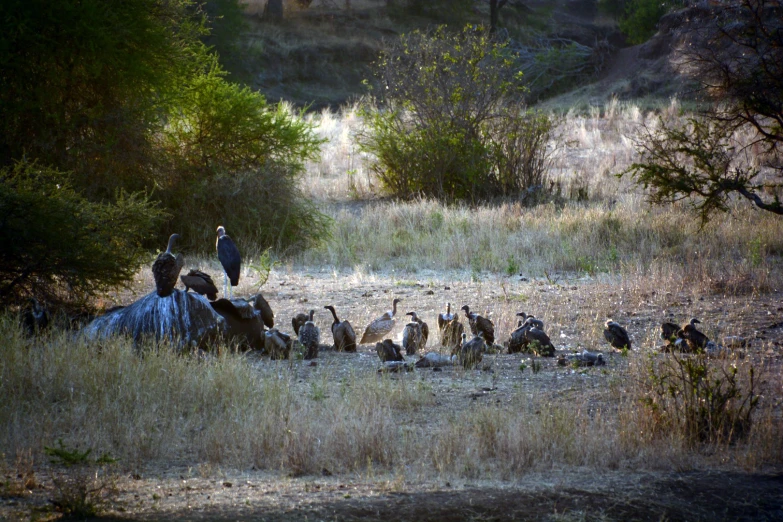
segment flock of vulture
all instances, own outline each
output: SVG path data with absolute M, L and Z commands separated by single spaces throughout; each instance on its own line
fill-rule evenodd
M 228 292 L 229 298 L 217 300 L 217 289 L 209 275 L 196 269 L 180 276 L 184 263 L 181 253 L 175 256 L 171 251 L 178 234 L 171 235 L 166 251 L 158 256 L 152 267 L 158 296 L 165 297 L 172 293 L 179 277 L 186 289 L 207 297 L 215 310 L 227 320 L 230 330 L 240 334 L 246 344 L 255 349 L 266 350 L 273 359 L 288 359 L 293 349 L 299 350 L 305 360 L 317 358 L 322 335 L 314 320 L 315 309 L 292 317 L 293 337 L 275 327 L 274 315 L 267 301 L 259 294 L 250 299 L 231 299 L 231 287 L 238 284 L 242 259 L 235 244 L 220 225 L 217 230 L 216 250 L 225 274 L 224 295 Z M 468 305 L 462 306 L 472 335 L 470 340 L 461 321 L 448 302 L 446 311 L 436 316 L 441 345 L 450 355 L 429 352 L 414 364 L 418 367 L 438 367 L 457 363 L 466 368 L 477 368 L 485 353 L 498 353 L 502 350 L 512 353 L 528 353 L 551 358 L 557 350 L 545 331 L 544 322 L 524 312 L 517 313 L 518 325 L 503 346 L 496 344 L 494 323 L 489 319 L 470 310 Z M 397 306 L 402 300 L 395 298 L 390 309 L 368 324 L 359 341 L 349 320 L 340 320 L 333 305 L 324 306 L 333 316 L 331 328 L 334 350 L 355 353 L 358 344 L 374 344 L 381 361 L 391 368 L 409 368 L 404 364 L 405 357 L 423 353 L 429 337 L 429 326 L 413 311 L 407 313 L 411 320 L 403 328 L 401 345 L 388 338 L 396 324 Z M 697 318 L 682 327 L 668 322 L 662 324 L 662 337 L 667 343 L 661 350 L 713 354 L 721 349 L 696 328 Z M 606 340 L 614 349 L 631 349 L 631 341 L 626 329 L 616 322 L 608 319 L 603 332 Z M 602 356 L 583 352 L 581 359 L 589 364 L 603 364 Z

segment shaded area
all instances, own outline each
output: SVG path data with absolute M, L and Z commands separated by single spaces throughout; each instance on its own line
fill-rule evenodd
M 387 521 L 398 520 L 439 521 L 478 520 L 487 521 L 561 519 L 590 520 L 629 520 L 648 521 L 671 520 L 723 520 L 746 521 L 783 520 L 783 474 L 768 475 L 727 472 L 696 472 L 662 475 L 652 479 L 638 475 L 628 475 L 629 483 L 625 488 L 614 480 L 602 481 L 601 475 L 594 476 L 591 483 L 588 471 L 582 480 L 590 483 L 563 487 L 545 486 L 528 486 L 524 488 L 469 488 L 461 490 L 442 490 L 417 493 L 388 493 L 370 497 L 350 494 L 344 486 L 312 485 L 304 496 L 288 499 L 289 507 L 278 503 L 274 507 L 267 505 L 268 493 L 256 490 L 236 491 L 241 501 L 214 503 L 219 497 L 212 491 L 213 505 L 200 507 L 194 504 L 191 509 L 167 512 L 161 509 L 139 515 L 125 514 L 115 520 L 214 520 L 218 521 L 269 520 L 352 520 Z M 552 473 L 551 482 L 558 481 L 558 473 Z M 331 496 L 320 501 L 319 496 Z

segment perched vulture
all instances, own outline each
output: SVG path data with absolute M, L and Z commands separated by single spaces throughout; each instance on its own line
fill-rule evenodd
M 470 312 L 469 305 L 464 305 L 461 309 L 465 311 L 466 316 L 468 319 L 471 330 L 474 336 L 481 333 L 485 342 L 489 344 L 490 346 L 494 344 L 494 325 L 492 321 L 474 312 Z
M 313 321 L 314 310 L 310 310 L 308 320 L 301 327 L 298 334 L 299 342 L 303 345 L 306 350 L 304 359 L 309 360 L 317 357 L 320 341 L 320 330 Z
M 191 289 L 199 295 L 205 295 L 211 301 L 217 300 L 217 289 L 211 277 L 207 274 L 197 269 L 191 269 L 187 275 L 181 275 L 180 278 L 186 289 L 186 292 Z
M 175 256 L 171 253 L 174 241 L 179 238 L 179 234 L 172 234 L 169 239 L 167 249 L 157 257 L 152 266 L 152 270 L 156 286 L 156 291 L 159 297 L 167 297 L 172 293 L 176 285 L 181 270 L 184 265 L 184 258 L 180 253 Z

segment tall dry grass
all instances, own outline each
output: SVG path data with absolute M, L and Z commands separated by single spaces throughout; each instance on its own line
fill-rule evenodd
M 462 269 L 477 272 L 518 272 L 535 276 L 566 272 L 581 274 L 628 274 L 642 272 L 673 271 L 696 284 L 706 284 L 718 292 L 762 291 L 779 286 L 783 248 L 783 228 L 779 217 L 756 209 L 744 201 L 736 201 L 730 213 L 716 215 L 702 230 L 686 203 L 653 207 L 646 203 L 644 192 L 626 177 L 616 177 L 635 160 L 632 138 L 641 123 L 654 124 L 654 114 L 641 111 L 637 106 L 615 101 L 582 114 L 570 112 L 563 116 L 553 149 L 557 151 L 549 176 L 553 193 L 551 202 L 531 207 L 514 201 L 477 207 L 448 206 L 432 200 L 388 201 L 380 198 L 378 182 L 365 167 L 367 158 L 357 151 L 352 138 L 362 125 L 356 106 L 345 107 L 338 115 L 327 111 L 311 116 L 320 136 L 327 139 L 321 161 L 310 164 L 302 181 L 305 192 L 335 219 L 332 239 L 298 257 L 296 262 L 306 265 L 326 263 L 338 267 L 362 267 L 372 270 Z M 680 107 L 675 100 L 661 111 L 669 118 L 678 117 Z
M 662 433 L 648 430 L 649 422 L 638 403 L 643 380 L 639 370 L 643 356 L 608 369 L 609 389 L 595 395 L 587 385 L 575 388 L 569 400 L 531 395 L 529 390 L 513 390 L 502 403 L 450 408 L 435 417 L 429 413 L 437 400 L 424 376 L 412 374 L 395 377 L 349 371 L 323 363 L 306 379 L 300 379 L 300 362 L 251 362 L 243 355 L 232 354 L 206 358 L 178 356 L 164 346 L 136 351 L 123 339 L 91 344 L 60 331 L 34 340 L 23 337 L 13 317 L 0 317 L 0 332 L 7 341 L 0 346 L 0 446 L 7 455 L 39 451 L 60 438 L 66 447 L 87 448 L 119 458 L 124 468 L 139 469 L 174 463 L 208 463 L 239 468 L 257 467 L 292 474 L 338 473 L 378 471 L 399 474 L 414 480 L 436 476 L 497 479 L 508 479 L 525 472 L 564 466 L 584 466 L 602 468 L 686 468 L 711 458 L 689 451 L 680 432 Z M 781 420 L 763 412 L 752 428 L 749 441 L 720 449 L 719 462 L 754 467 L 782 462 L 780 444 Z M 459 370 L 458 378 L 470 383 L 484 378 L 479 374 Z

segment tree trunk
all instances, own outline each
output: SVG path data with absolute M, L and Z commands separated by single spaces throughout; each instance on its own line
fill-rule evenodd
M 490 33 L 493 34 L 496 32 L 498 24 L 499 18 L 499 12 L 502 7 L 507 3 L 507 0 L 490 0 Z
M 268 0 L 264 14 L 264 18 L 275 21 L 281 21 L 283 18 L 283 0 Z

